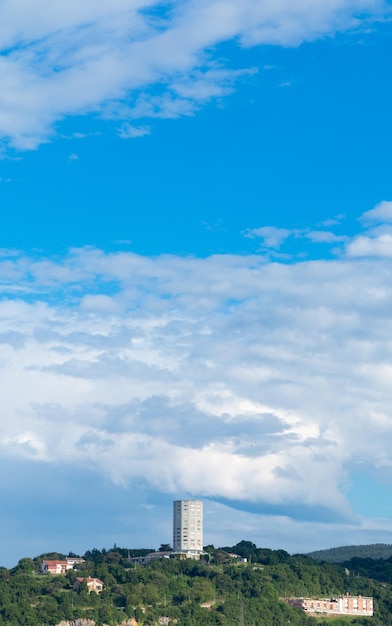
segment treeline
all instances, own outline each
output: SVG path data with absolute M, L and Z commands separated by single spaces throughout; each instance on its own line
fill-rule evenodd
M 389 559 L 392 555 L 392 544 L 387 544 L 377 543 L 379 544 L 359 545 L 351 545 L 316 551 L 307 554 L 315 560 L 322 561 L 326 561 L 332 563 L 342 563 L 350 560 L 355 557 L 361 558 L 382 559 Z
M 166 617 L 178 626 L 288 626 L 317 626 L 325 623 L 322 618 L 310 617 L 298 609 L 292 608 L 282 600 L 292 596 L 335 596 L 346 592 L 374 596 L 376 613 L 373 618 L 356 617 L 348 621 L 356 625 L 392 626 L 392 570 L 388 579 L 378 577 L 377 563 L 349 563 L 343 566 L 316 562 L 308 556 L 298 555 L 291 556 L 283 550 L 276 551 L 258 548 L 251 542 L 243 541 L 234 546 L 217 549 L 213 546 L 207 546 L 203 561 L 164 559 L 143 566 L 130 562 L 129 556 L 146 554 L 148 550 L 136 551 L 114 547 L 110 550 L 90 550 L 84 555 L 85 563 L 63 576 L 39 574 L 43 558 L 64 558 L 62 554 L 41 555 L 33 559 L 22 559 L 14 569 L 0 568 L 0 626 L 53 626 L 64 620 L 83 618 L 94 620 L 97 626 L 114 626 L 133 616 L 141 626 L 158 624 L 160 618 Z M 72 589 L 75 578 L 88 576 L 102 579 L 105 590 L 99 595 L 94 593 L 88 594 L 86 585 L 82 585 L 78 593 Z M 334 626 L 348 625 L 347 618 L 335 618 Z M 246 562 L 229 554 L 247 558 Z

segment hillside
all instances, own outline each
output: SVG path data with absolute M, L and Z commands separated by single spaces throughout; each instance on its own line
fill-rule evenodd
M 392 555 L 392 545 L 379 543 L 380 544 L 358 545 L 354 545 L 338 547 L 324 550 L 314 551 L 306 555 L 317 561 L 325 561 L 331 563 L 343 563 L 355 557 L 360 558 L 383 559 L 389 559 Z
M 78 571 L 70 570 L 64 575 L 39 574 L 44 554 L 34 559 L 22 559 L 14 569 L 0 568 L 0 626 L 54 626 L 63 622 L 79 619 L 90 620 L 97 626 L 114 626 L 128 622 L 139 626 L 165 624 L 180 626 L 267 626 L 318 626 L 326 623 L 323 619 L 310 617 L 299 609 L 292 608 L 280 599 L 292 596 L 316 596 L 333 597 L 349 590 L 352 595 L 374 596 L 375 617 L 334 618 L 334 626 L 354 625 L 392 626 L 392 564 L 387 561 L 358 560 L 350 567 L 326 563 L 318 563 L 307 556 L 291 555 L 282 550 L 275 551 L 258 548 L 250 542 L 244 541 L 232 547 L 216 549 L 207 545 L 205 561 L 166 559 L 151 562 L 145 566 L 131 562 L 132 550 L 116 548 L 108 551 L 91 550 L 84 555 L 85 563 L 78 565 Z M 76 577 L 97 577 L 104 583 L 104 591 L 99 595 L 87 592 L 87 586 L 82 584 L 77 592 L 73 588 Z M 248 558 L 247 563 L 228 554 L 233 553 Z M 49 558 L 61 558 L 65 555 L 51 554 Z

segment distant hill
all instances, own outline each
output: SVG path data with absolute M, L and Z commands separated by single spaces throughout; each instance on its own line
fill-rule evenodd
M 379 544 L 359 545 L 352 545 L 339 547 L 307 553 L 308 556 L 317 561 L 323 561 L 331 563 L 342 563 L 350 560 L 355 557 L 363 558 L 380 559 L 386 560 L 392 556 L 392 544 Z

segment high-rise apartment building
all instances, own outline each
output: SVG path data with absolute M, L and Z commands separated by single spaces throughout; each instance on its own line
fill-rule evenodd
M 185 553 L 191 555 L 196 555 L 203 552 L 203 502 L 198 500 L 179 500 L 173 502 L 173 546 L 174 552 Z

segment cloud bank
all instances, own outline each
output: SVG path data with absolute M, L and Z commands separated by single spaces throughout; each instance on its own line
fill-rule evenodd
M 149 258 L 130 253 L 109 253 L 93 248 L 73 249 L 63 258 L 30 257 L 19 251 L 3 250 L 0 259 L 0 322 L 2 407 L 0 445 L 2 456 L 47 464 L 73 465 L 106 477 L 118 485 L 144 486 L 168 494 L 194 494 L 259 512 L 284 514 L 296 519 L 356 521 L 348 497 L 351 475 L 360 468 L 389 482 L 392 468 L 391 364 L 392 358 L 391 327 L 392 286 L 389 249 L 382 255 L 385 233 L 374 233 L 371 227 L 353 237 L 344 236 L 340 251 L 329 260 L 274 262 L 263 255 L 217 255 L 206 258 L 163 256 Z M 259 236 L 269 235 L 271 247 L 277 241 L 260 225 Z M 373 249 L 361 247 L 364 240 L 372 242 Z
M 124 137 L 141 136 L 136 130 L 145 127 L 131 123 L 136 119 L 150 117 L 175 117 L 192 114 L 205 102 L 228 94 L 240 78 L 256 68 L 232 69 L 221 60 L 217 48 L 223 42 L 233 41 L 244 47 L 265 44 L 292 46 L 349 29 L 357 28 L 371 20 L 383 18 L 389 12 L 388 4 L 380 0 L 279 0 L 273 2 L 266 0 L 177 0 L 167 3 L 151 0 L 87 0 L 82 4 L 73 0 L 61 0 L 55 3 L 45 0 L 4 0 L 0 6 L 0 136 L 4 143 L 22 149 L 32 149 L 53 135 L 56 123 L 67 116 L 90 113 L 117 119 L 125 125 L 120 133 Z

